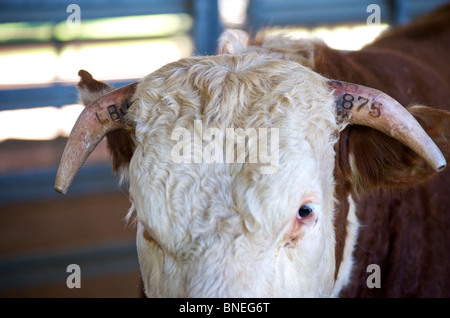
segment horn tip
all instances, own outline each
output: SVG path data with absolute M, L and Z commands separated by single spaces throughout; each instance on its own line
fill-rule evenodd
M 439 150 L 435 156 L 432 166 L 434 167 L 436 172 L 440 172 L 446 168 L 447 164 L 446 160 L 441 151 Z
M 436 169 L 437 172 L 440 172 L 445 169 L 447 164 L 446 163 L 445 161 L 444 163 L 443 163 L 439 165 L 438 166 Z
M 63 195 L 66 195 L 68 190 L 67 187 L 63 187 L 58 185 L 55 185 L 54 188 L 55 191 Z

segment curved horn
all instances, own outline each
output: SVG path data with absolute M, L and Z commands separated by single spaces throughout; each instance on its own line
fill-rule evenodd
M 403 106 L 390 96 L 378 90 L 360 85 L 339 81 L 329 81 L 328 84 L 334 95 L 336 104 L 336 116 L 338 121 L 367 126 L 380 131 L 398 140 L 410 148 L 423 158 L 431 167 L 437 171 L 443 170 L 446 165 L 446 161 L 440 150 L 417 121 Z
M 131 104 L 130 99 L 134 94 L 136 89 L 137 83 L 133 83 L 110 92 L 87 105 L 78 118 L 71 132 L 64 150 L 57 173 L 55 183 L 55 190 L 60 193 L 66 194 L 74 178 L 87 158 L 107 133 L 117 129 L 125 127 L 123 119 Z

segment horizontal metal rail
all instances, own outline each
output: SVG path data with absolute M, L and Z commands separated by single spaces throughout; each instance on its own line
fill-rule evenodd
M 3 293 L 19 289 L 54 284 L 65 284 L 70 273 L 67 272 L 67 267 L 71 264 L 77 264 L 80 268 L 80 279 L 82 284 L 84 279 L 92 277 L 102 277 L 107 275 L 131 272 L 139 272 L 139 266 L 135 239 L 130 240 L 122 240 L 93 245 L 73 247 L 69 249 L 65 249 L 24 254 L 12 257 L 0 258 L 0 292 Z

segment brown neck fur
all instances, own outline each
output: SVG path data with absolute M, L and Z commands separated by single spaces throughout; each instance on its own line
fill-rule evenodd
M 357 216 L 361 224 L 358 241 L 354 254 L 355 266 L 351 282 L 341 295 L 353 297 L 366 296 L 373 297 L 450 296 L 450 255 L 447 251 L 450 247 L 450 218 L 447 210 L 450 205 L 450 176 L 448 170 L 437 175 L 421 164 L 408 148 L 370 128 L 350 125 L 341 134 L 336 147 L 336 165 L 335 170 L 337 206 L 336 226 L 336 274 L 342 260 L 346 231 L 346 220 L 349 207 L 347 196 L 352 195 L 356 204 Z M 360 84 L 378 89 L 390 95 L 406 106 L 417 103 L 450 110 L 450 68 L 447 60 L 450 55 L 450 4 L 440 13 L 423 18 L 411 26 L 403 27 L 388 32 L 373 44 L 357 52 L 345 53 L 334 50 L 319 44 L 315 51 L 315 71 L 329 78 Z M 421 117 L 426 112 L 410 110 L 442 150 L 448 161 L 450 157 L 448 118 L 449 113 L 438 111 L 432 114 L 437 119 L 427 122 L 429 115 Z M 367 274 L 366 269 L 369 264 L 378 264 L 381 268 L 381 289 L 369 289 L 366 284 Z M 363 181 L 359 187 L 354 184 L 348 153 L 363 157 L 354 159 L 358 162 L 358 169 Z M 375 152 L 382 154 L 379 163 L 368 157 Z M 400 172 L 415 167 L 410 179 Z M 393 171 L 400 171 L 397 176 Z

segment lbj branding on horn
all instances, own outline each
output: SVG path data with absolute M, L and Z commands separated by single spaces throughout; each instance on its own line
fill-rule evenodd
M 131 104 L 130 100 L 136 89 L 137 83 L 133 83 L 108 93 L 86 106 L 77 120 L 71 132 L 63 153 L 57 173 L 55 184 L 55 190 L 60 193 L 66 194 L 74 178 L 85 161 L 90 154 L 107 133 L 126 126 L 125 125 L 123 118 Z

